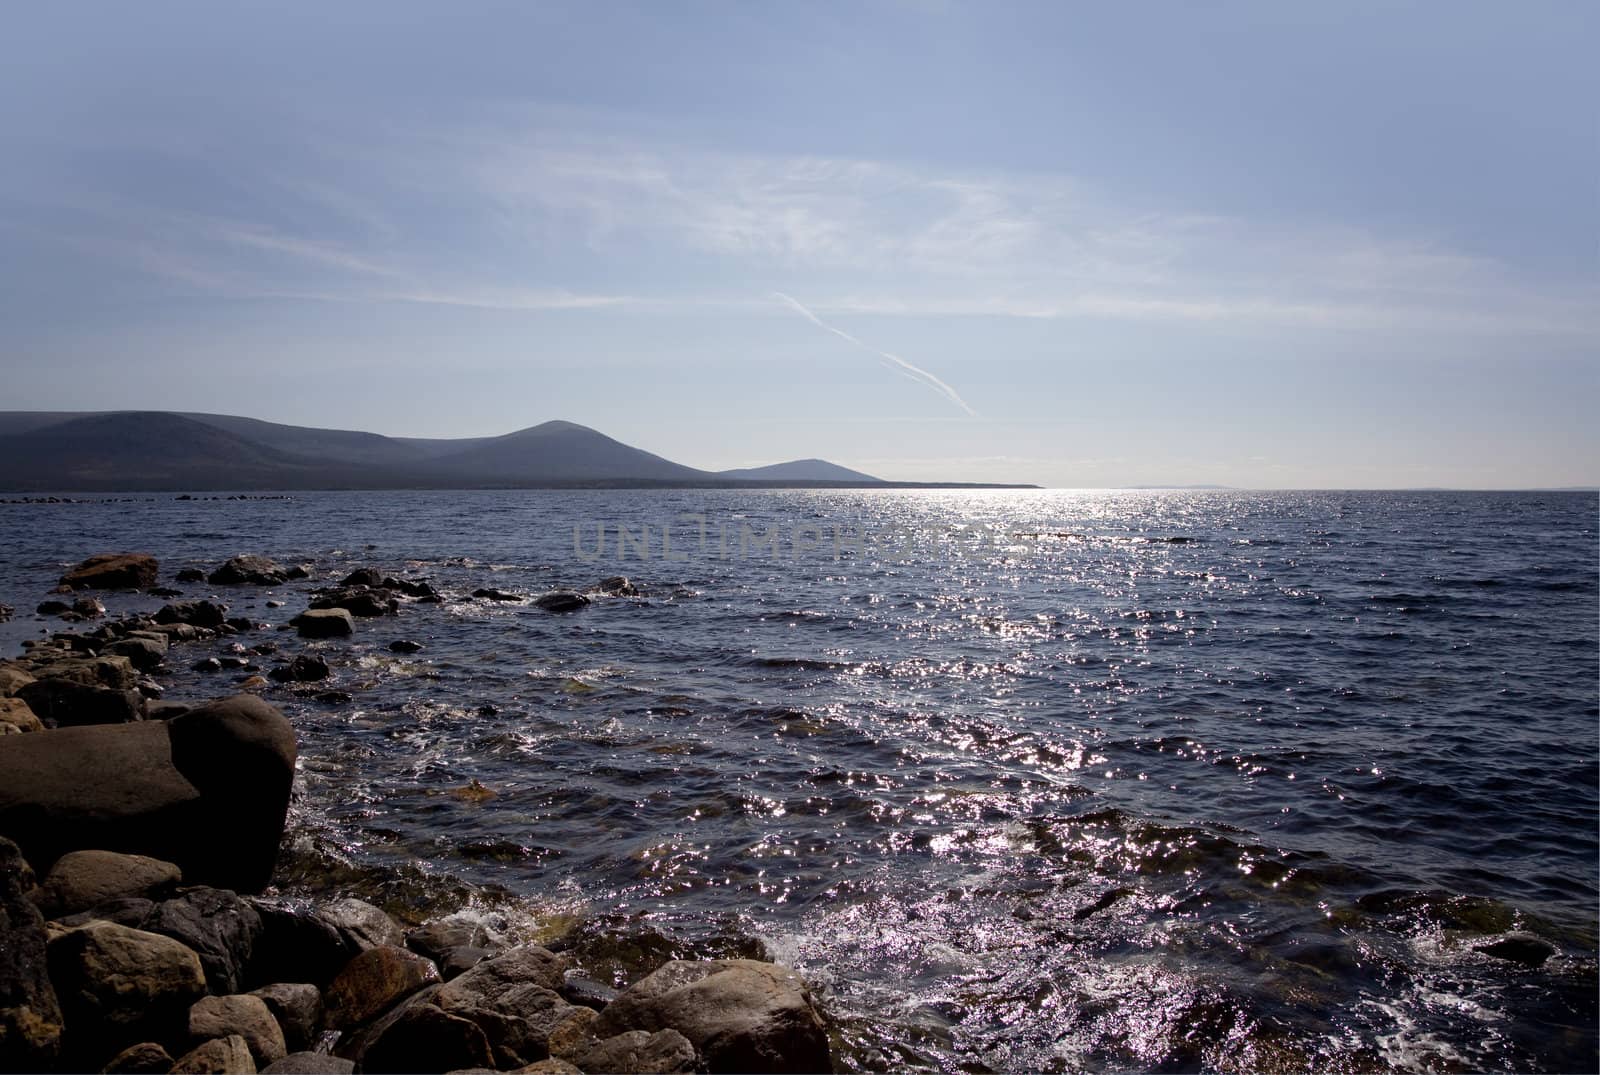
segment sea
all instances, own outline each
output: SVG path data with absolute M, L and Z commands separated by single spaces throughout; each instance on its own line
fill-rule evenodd
M 618 985 L 669 956 L 762 956 L 798 968 L 834 1019 L 837 1062 L 846 1071 L 1594 1071 L 1597 1058 L 1597 871 L 1600 867 L 1600 606 L 1595 493 L 859 490 L 807 491 L 595 490 L 107 495 L 0 504 L 0 601 L 18 610 L 0 629 L 3 652 L 63 626 L 32 613 L 66 565 L 103 550 L 151 551 L 163 577 L 248 552 L 308 565 L 317 580 L 270 588 L 176 585 L 187 597 L 216 596 L 263 628 L 172 652 L 167 698 L 232 693 L 249 671 L 198 672 L 192 662 L 240 642 L 324 654 L 335 670 L 326 683 L 262 690 L 296 725 L 302 754 L 278 887 L 286 895 L 353 892 L 411 917 L 474 913 L 565 946 L 595 976 Z M 354 639 L 308 642 L 283 627 L 315 587 L 365 565 L 434 584 L 446 600 L 359 622 Z M 585 589 L 622 574 L 640 590 L 564 614 L 470 594 Z M 157 608 L 160 597 L 109 594 L 110 614 Z

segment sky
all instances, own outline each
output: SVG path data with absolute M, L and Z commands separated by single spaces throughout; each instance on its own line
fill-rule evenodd
M 1091 4 L 861 0 L 849 3 L 78 3 L 11 5 L 0 44 L 0 410 L 192 409 L 409 436 L 485 436 L 565 418 L 692 466 L 717 469 L 817 456 L 891 479 L 1029 482 L 1060 487 L 1215 484 L 1270 488 L 1539 487 L 1600 484 L 1600 294 L 1596 263 L 1600 218 L 1600 6 L 1585 3 Z

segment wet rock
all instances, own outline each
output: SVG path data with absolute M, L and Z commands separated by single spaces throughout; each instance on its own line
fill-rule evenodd
M 105 606 L 96 598 L 87 596 L 75 599 L 71 606 L 71 611 L 78 616 L 85 618 L 97 618 L 105 614 Z
M 56 934 L 48 941 L 47 962 L 69 1032 L 67 1047 L 72 1056 L 99 1060 L 137 1042 L 173 1040 L 185 1032 L 189 1006 L 205 992 L 205 980 L 197 954 L 170 938 L 100 920 Z
M 261 1069 L 262 1075 L 353 1075 L 355 1065 L 349 1060 L 326 1053 L 297 1051 Z
M 489 935 L 482 923 L 466 917 L 454 916 L 435 920 L 409 932 L 406 936 L 406 945 L 412 950 L 436 962 L 450 950 L 465 946 L 484 948 L 489 944 Z
M 383 586 L 384 574 L 376 568 L 364 567 L 352 571 L 339 582 L 339 587 L 361 587 L 376 588 Z
M 157 904 L 140 928 L 179 940 L 199 956 L 211 992 L 224 995 L 235 993 L 243 989 L 256 944 L 263 930 L 261 919 L 254 907 L 231 890 L 199 886 L 185 890 L 178 896 Z
M 0 623 L 10 621 L 13 617 L 15 611 L 13 607 L 5 604 L 0 604 Z
M 548 1056 L 550 1034 L 580 1011 L 566 1002 L 551 987 L 559 985 L 567 965 L 562 958 L 537 945 L 525 945 L 486 960 L 441 987 L 434 1000 L 440 1008 L 472 1020 L 483 1029 L 493 1047 L 498 1067 L 512 1067 Z
M 571 591 L 553 591 L 536 598 L 534 603 L 543 610 L 554 613 L 562 613 L 574 611 L 585 607 L 591 603 L 589 598 L 579 593 Z
M 124 1049 L 101 1069 L 101 1075 L 166 1075 L 173 1068 L 174 1060 L 164 1047 L 155 1042 L 143 1042 Z
M 166 599 L 174 598 L 182 596 L 182 591 L 169 587 L 156 586 L 147 588 L 144 592 L 149 595 Z
M 361 1056 L 360 1065 L 365 1071 L 404 1073 L 446 1072 L 467 1068 L 494 1068 L 494 1062 L 488 1039 L 481 1028 L 471 1020 L 444 1011 L 430 1003 L 420 1003 L 407 1008 L 373 1040 Z
M 237 1034 L 225 1038 L 213 1039 L 197 1046 L 176 1061 L 172 1069 L 172 1075 L 255 1075 L 257 1069 L 245 1038 Z
M 70 850 L 99 849 L 146 855 L 178 864 L 188 879 L 249 891 L 263 887 L 271 875 L 283 829 L 296 755 L 293 729 L 278 710 L 249 695 L 238 695 L 194 709 L 168 721 L 62 728 L 8 738 L 0 756 L 0 830 L 15 839 L 30 861 L 45 869 Z
M 175 577 L 176 581 L 183 583 L 188 583 L 201 582 L 205 580 L 206 574 L 203 570 L 196 568 L 186 568 L 179 571 Z
M 409 597 L 422 601 L 437 601 L 440 596 L 437 590 L 425 580 L 408 580 L 385 576 L 380 585 L 385 589 L 402 593 Z
M 287 579 L 286 573 L 273 560 L 257 555 L 242 555 L 231 558 L 209 575 L 207 581 L 213 585 L 234 585 L 245 584 L 267 586 L 280 584 Z
M 326 679 L 330 673 L 329 667 L 325 659 L 317 655 L 301 654 L 293 658 L 288 664 L 275 667 L 268 672 L 270 678 L 282 682 L 312 682 Z
M 399 602 L 388 590 L 363 587 L 339 587 L 331 589 L 318 591 L 309 605 L 312 610 L 341 608 L 358 617 L 376 617 L 392 614 L 398 610 Z
M 42 915 L 28 896 L 36 878 L 17 845 L 0 836 L 0 1071 L 42 1071 L 51 1069 L 59 1053 L 62 1033 L 62 1012 L 46 967 L 46 934 Z
M 203 997 L 190 1008 L 188 1024 L 189 1034 L 193 1040 L 202 1041 L 236 1035 L 245 1039 L 253 1060 L 259 1068 L 288 1054 L 282 1032 L 275 1018 L 261 998 L 247 994 Z
M 135 669 L 143 671 L 157 667 L 162 663 L 169 649 L 169 643 L 165 636 L 152 634 L 124 638 L 110 644 L 101 651 L 106 654 L 125 657 Z
M 388 647 L 391 652 L 407 654 L 415 653 L 420 651 L 424 648 L 421 644 L 411 640 L 402 639 L 391 642 Z
M 314 695 L 314 700 L 327 705 L 344 705 L 349 704 L 354 700 L 354 696 L 349 692 L 337 690 L 321 691 Z
M 519 602 L 525 599 L 520 595 L 491 588 L 479 588 L 472 592 L 471 597 L 504 602 Z
M 154 618 L 157 624 L 182 624 L 203 628 L 216 628 L 226 622 L 226 607 L 207 600 L 189 600 L 168 603 L 156 612 Z
M 620 994 L 616 989 L 582 975 L 568 974 L 558 990 L 561 996 L 570 1003 L 587 1007 L 597 1011 L 602 1010 Z
M 319 908 L 315 914 L 335 930 L 351 955 L 381 946 L 404 947 L 404 934 L 400 927 L 387 913 L 372 905 L 356 898 L 342 898 Z
M 342 608 L 311 608 L 294 618 L 292 622 L 302 637 L 317 638 L 346 637 L 354 633 L 354 623 L 350 612 Z
M 131 677 L 127 687 L 110 687 L 87 684 L 71 677 L 47 674 L 20 689 L 17 694 L 48 728 L 74 728 L 91 725 L 108 725 L 140 721 L 143 715 L 144 699 L 135 686 L 137 680 Z M 41 672 L 52 672 L 57 666 L 53 665 Z M 115 658 L 126 663 L 126 658 Z
M 1497 958 L 1532 968 L 1541 967 L 1555 952 L 1555 947 L 1548 942 L 1530 933 L 1514 933 L 1491 943 L 1475 946 L 1475 950 Z
M 357 951 L 349 946 L 336 928 L 304 904 L 275 900 L 253 899 L 248 901 L 260 917 L 263 927 L 253 955 L 250 974 L 255 981 L 302 981 L 325 986 Z
M 48 599 L 36 605 L 35 614 L 43 616 L 59 616 L 71 610 L 71 604 L 58 599 Z
M 170 891 L 182 878 L 181 870 L 174 864 L 145 856 L 97 850 L 68 852 L 55 862 L 44 881 L 38 898 L 41 908 L 55 917 L 76 914 L 116 899 L 160 897 Z
M 24 700 L 17 698 L 0 698 L 0 734 L 43 731 L 45 727 Z
M 287 1048 L 294 1051 L 307 1049 L 316 1043 L 323 1024 L 324 1009 L 320 990 L 311 983 L 275 983 L 252 991 L 251 995 L 258 997 L 265 1003 L 280 1027 Z
M 826 1028 L 801 977 L 786 968 L 750 960 L 672 961 L 628 988 L 601 1013 L 594 1029 L 598 1035 L 613 1035 L 628 1030 L 677 1029 L 696 1047 L 711 1072 L 808 1072 L 832 1070 Z
M 521 1075 L 583 1075 L 581 1069 L 568 1061 L 556 1058 L 548 1058 L 513 1070 Z
M 155 585 L 158 573 L 158 562 L 152 555 L 139 553 L 105 553 L 89 557 L 61 576 L 60 583 L 73 589 L 140 589 Z
M 637 596 L 639 592 L 638 588 L 625 576 L 618 575 L 606 578 L 598 583 L 595 589 L 599 592 L 613 596 Z
M 493 949 L 477 946 L 457 946 L 446 950 L 436 959 L 442 978 L 446 981 L 453 980 L 494 954 Z
M 614 1073 L 618 1075 L 643 1075 L 647 1073 L 686 1073 L 696 1071 L 698 1059 L 695 1048 L 685 1036 L 672 1028 L 654 1032 L 632 1031 L 609 1037 L 593 1045 L 575 1061 L 582 1071 Z
M 297 581 L 310 579 L 312 575 L 310 567 L 304 564 L 292 565 L 285 570 L 285 576 L 288 581 Z
M 203 658 L 197 661 L 191 666 L 191 670 L 204 673 L 217 672 L 221 671 L 223 667 L 221 659 L 214 656 Z
M 405 949 L 391 946 L 379 946 L 356 955 L 333 980 L 326 993 L 326 1016 L 330 1027 L 341 1029 L 367 1022 L 403 998 L 441 979 L 438 970 L 429 959 Z

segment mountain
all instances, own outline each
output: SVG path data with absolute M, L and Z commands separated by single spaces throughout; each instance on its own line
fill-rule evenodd
M 307 428 L 230 415 L 144 411 L 98 412 L 12 412 L 0 412 L 0 490 L 35 492 L 186 490 L 190 491 L 427 488 L 656 487 L 736 488 L 918 486 L 932 483 L 890 483 L 816 459 L 717 473 L 684 466 L 571 422 L 553 421 L 497 437 L 458 439 L 399 438 L 358 431 Z
M 736 480 L 812 482 L 879 483 L 880 479 L 819 459 L 804 459 L 760 467 L 736 469 L 718 472 L 719 477 Z

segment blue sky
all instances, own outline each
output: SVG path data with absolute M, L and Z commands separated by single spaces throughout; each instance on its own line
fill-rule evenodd
M 1592 4 L 972 4 L 906 0 L 842 4 L 69 4 L 11 9 L 0 49 L 0 301 L 7 409 L 184 408 L 406 435 L 481 436 L 565 417 L 692 465 L 717 468 L 820 455 L 894 479 L 1025 480 L 1055 486 L 1215 483 L 1262 487 L 1541 486 L 1600 482 L 1596 276 L 1600 11 Z

